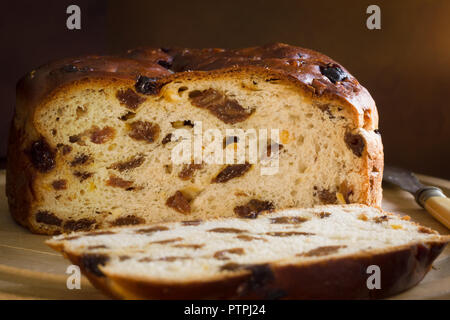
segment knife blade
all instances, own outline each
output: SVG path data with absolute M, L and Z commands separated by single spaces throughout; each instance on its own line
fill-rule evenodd
M 425 186 L 419 182 L 417 178 L 413 173 L 401 168 L 390 166 L 385 166 L 383 176 L 383 181 L 388 182 L 394 184 L 398 186 L 402 189 L 411 193 L 414 195 L 420 189 Z
M 448 228 L 450 229 L 450 199 L 446 197 L 442 190 L 433 186 L 426 186 L 421 183 L 413 173 L 404 169 L 392 166 L 385 166 L 383 176 L 383 182 L 387 182 L 393 184 L 410 193 L 414 196 L 417 203 L 424 208 L 434 217 Z

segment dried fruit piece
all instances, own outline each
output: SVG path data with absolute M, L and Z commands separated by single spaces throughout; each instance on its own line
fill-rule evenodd
M 246 241 L 261 240 L 266 242 L 267 240 L 261 237 L 258 237 L 246 235 L 237 235 L 236 238 L 240 240 Z
M 167 199 L 166 204 L 168 207 L 172 208 L 181 213 L 186 214 L 190 213 L 191 209 L 189 201 L 183 194 L 182 192 L 176 190 L 175 194 Z
M 229 262 L 220 267 L 220 270 L 223 271 L 236 271 L 244 269 L 246 265 L 242 264 L 235 263 L 233 262 Z
M 208 232 L 225 233 L 234 233 L 238 234 L 247 232 L 247 230 L 240 229 L 234 228 L 228 228 L 225 227 L 221 228 L 215 228 L 208 230 Z
M 158 79 L 156 78 L 152 78 L 144 76 L 141 75 L 137 80 L 135 86 L 136 91 L 143 94 L 150 95 L 154 95 L 160 92 L 160 84 L 158 84 Z
M 176 244 L 178 245 L 173 245 L 174 248 L 187 248 L 196 250 L 201 248 L 204 247 L 204 244 Z
M 150 242 L 153 244 L 165 244 L 181 241 L 184 239 L 181 237 L 177 237 L 175 238 L 174 238 L 163 240 Z
M 215 259 L 222 260 L 227 260 L 231 259 L 226 255 L 229 254 L 243 255 L 245 252 L 246 251 L 242 248 L 231 248 L 233 249 L 228 249 L 222 250 L 215 252 L 213 256 Z
M 322 203 L 327 204 L 335 204 L 337 201 L 336 193 L 335 192 L 331 192 L 327 189 L 325 189 L 317 190 L 317 188 L 318 187 L 314 187 L 317 191 L 312 194 L 315 196 L 317 195 Z
M 340 184 L 339 189 L 339 193 L 341 193 L 344 200 L 343 204 L 347 204 L 351 203 L 350 198 L 353 194 L 353 187 L 350 185 L 349 185 L 347 181 L 344 181 Z M 342 199 L 341 200 L 342 202 Z
M 177 121 L 175 121 L 171 122 L 171 126 L 176 129 L 184 127 L 189 127 L 193 128 L 195 126 L 194 123 L 190 120 L 182 120 L 184 121 L 179 120 Z
M 325 103 L 317 102 L 313 105 L 315 105 L 323 112 L 328 115 L 329 119 L 334 119 L 336 118 L 334 114 L 332 113 L 330 104 L 329 103 Z
M 336 253 L 342 248 L 346 248 L 348 246 L 344 245 L 335 245 L 333 246 L 322 246 L 300 254 L 297 254 L 297 256 L 310 257 L 317 257 L 324 256 Z
M 336 195 L 337 200 L 339 204 L 345 204 L 347 203 L 343 195 L 341 194 L 343 193 L 337 192 Z
M 191 257 L 179 256 L 166 256 L 168 257 L 163 257 L 156 259 L 151 258 L 151 257 L 139 259 L 138 261 L 141 262 L 146 262 L 159 261 L 174 262 L 172 261 L 185 260 L 192 259 Z
M 138 155 L 126 161 L 121 162 L 117 162 L 108 167 L 108 169 L 112 169 L 117 170 L 120 172 L 136 168 L 142 165 L 146 158 L 142 155 Z
M 164 145 L 170 142 L 172 138 L 172 133 L 169 133 L 163 138 L 161 143 Z
M 176 90 L 172 88 L 164 87 L 162 91 L 162 95 L 164 98 L 165 99 L 170 102 L 178 102 L 182 101 L 182 97 L 178 94 Z
M 82 134 L 79 134 L 75 135 L 69 136 L 69 142 L 72 143 L 76 143 L 80 145 L 85 145 L 85 144 L 82 140 L 83 135 Z
M 330 214 L 332 213 L 326 212 L 320 212 L 315 214 L 318 215 L 320 219 L 326 218 L 332 215 Z
M 290 135 L 288 130 L 282 130 L 280 134 L 280 140 L 283 144 L 287 144 L 288 143 L 290 139 Z
M 60 180 L 54 180 L 52 183 L 52 187 L 56 190 L 62 190 L 67 189 L 67 180 L 63 179 L 58 179 Z
M 276 152 L 280 152 L 285 147 L 281 144 L 277 144 L 279 143 L 274 142 L 269 139 L 267 142 L 267 149 L 266 156 L 268 157 L 272 157 Z M 275 150 L 277 151 L 274 151 Z
M 239 177 L 243 175 L 248 171 L 251 169 L 252 165 L 247 162 L 243 164 L 238 164 L 228 165 L 221 171 L 219 173 L 212 181 L 212 183 L 224 183 L 234 178 Z
M 360 220 L 364 221 L 368 221 L 368 219 L 367 215 L 366 215 L 363 213 L 359 215 L 358 218 Z
M 203 164 L 195 164 L 191 163 L 193 164 L 184 165 L 181 171 L 179 172 L 178 177 L 183 180 L 188 180 L 192 178 L 196 170 L 199 170 L 203 168 Z
M 149 143 L 152 143 L 158 139 L 160 131 L 160 128 L 158 124 L 154 124 L 150 122 L 146 121 L 136 121 L 130 124 L 130 131 L 129 136 L 134 139 L 140 141 L 145 141 Z
M 76 171 L 72 173 L 74 174 L 73 175 L 79 178 L 80 182 L 82 182 L 87 179 L 91 177 L 94 174 L 90 172 L 84 172 Z
M 109 248 L 105 245 L 91 245 L 93 246 L 88 246 L 87 249 L 89 250 L 101 249 L 105 249 Z
M 50 171 L 55 168 L 56 164 L 55 157 L 55 152 L 46 141 L 44 138 L 40 138 L 40 139 L 32 143 L 29 152 L 28 151 L 30 158 L 31 162 L 36 169 L 42 173 L 46 173 Z
M 35 218 L 36 222 L 50 225 L 61 226 L 62 222 L 62 219 L 59 218 L 54 214 L 48 211 L 38 211 L 35 216 Z
M 104 266 L 109 260 L 109 256 L 108 256 L 104 254 L 83 254 L 80 259 L 81 266 L 87 271 L 97 276 L 102 277 L 104 276 L 103 272 L 100 270 L 99 266 Z
M 79 154 L 70 162 L 70 166 L 73 167 L 87 163 L 90 158 L 90 156 L 85 154 Z
M 132 112 L 128 112 L 125 114 L 118 118 L 121 119 L 119 120 L 126 121 L 135 117 L 136 115 L 136 113 Z
M 164 167 L 165 173 L 169 174 L 173 173 L 172 172 L 173 167 L 172 164 L 165 164 Z
M 298 236 L 302 235 L 303 236 L 307 236 L 314 235 L 314 233 L 302 232 L 293 231 L 287 232 L 282 231 L 278 232 L 267 232 L 266 235 L 277 237 L 283 237 Z
M 134 182 L 133 181 L 125 180 L 119 177 L 114 175 L 110 175 L 109 179 L 107 180 L 106 185 L 113 187 L 123 188 L 124 189 L 128 189 L 132 187 Z
M 136 230 L 135 233 L 140 234 L 148 234 L 148 235 L 152 234 L 156 232 L 162 231 L 166 231 L 170 229 L 169 228 L 165 226 L 153 226 L 155 227 L 151 227 L 143 229 Z
M 239 216 L 243 218 L 246 218 L 255 219 L 261 212 L 266 211 L 270 212 L 274 210 L 274 206 L 272 202 L 268 201 L 263 201 L 256 199 L 251 199 L 246 205 L 238 206 L 234 208 L 234 212 Z
M 286 216 L 281 217 L 271 218 L 270 220 L 272 224 L 299 224 L 308 221 L 308 219 L 304 217 Z
M 376 223 L 380 223 L 388 221 L 389 219 L 387 215 L 382 215 L 384 216 L 381 216 L 373 218 L 373 221 Z
M 138 95 L 135 91 L 130 88 L 129 88 L 125 90 L 121 90 L 117 91 L 116 96 L 119 101 L 121 105 L 125 105 L 128 109 L 136 110 L 146 99 Z
M 322 74 L 323 75 L 327 77 L 334 85 L 338 82 L 346 80 L 348 76 L 345 71 L 344 71 L 338 66 L 333 64 L 329 64 L 325 66 L 320 66 L 320 70 Z
M 90 137 L 91 142 L 97 144 L 102 144 L 113 139 L 115 135 L 115 129 L 111 127 L 107 126 L 105 128 L 101 129 L 96 126 L 92 126 L 94 127 L 89 131 L 91 132 Z
M 82 235 L 84 236 L 88 236 L 90 237 L 102 235 L 111 235 L 116 233 L 112 231 L 94 231 L 96 232 L 92 232 L 88 233 Z
M 344 139 L 346 144 L 348 148 L 352 150 L 352 151 L 357 157 L 361 157 L 365 147 L 365 142 L 362 136 L 358 134 L 352 134 L 351 132 L 347 132 Z
M 183 221 L 180 223 L 184 226 L 196 226 L 201 224 L 202 220 L 191 220 L 189 221 Z
M 128 215 L 124 217 L 120 217 L 114 220 L 112 223 L 113 226 L 134 225 L 136 225 L 145 223 L 145 221 L 143 218 L 137 217 L 133 215 Z
M 93 219 L 81 218 L 83 219 L 75 220 L 71 219 L 66 221 L 63 227 L 65 231 L 74 231 L 89 230 L 91 227 L 96 221 Z
M 203 190 L 203 189 L 194 185 L 191 185 L 179 190 L 188 201 L 190 202 L 196 198 Z
M 240 105 L 236 100 L 228 98 L 226 95 L 214 89 L 211 88 L 203 91 L 197 90 L 192 91 L 188 94 L 192 104 L 197 107 L 206 109 L 223 122 L 229 124 L 233 124 L 244 121 L 254 112 L 255 109 L 247 110 Z
M 62 154 L 65 155 L 71 152 L 72 151 L 72 147 L 71 146 L 60 143 L 58 144 L 56 145 L 58 146 L 56 146 L 58 150 L 61 150 Z

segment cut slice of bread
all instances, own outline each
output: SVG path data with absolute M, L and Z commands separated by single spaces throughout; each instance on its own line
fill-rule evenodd
M 319 204 L 350 203 L 380 205 L 383 153 L 375 104 L 367 91 L 343 67 L 321 53 L 282 44 L 238 50 L 143 49 L 130 51 L 123 57 L 87 57 L 54 62 L 28 74 L 18 85 L 16 114 L 11 130 L 8 155 L 7 194 L 13 218 L 34 232 L 52 234 L 121 225 L 233 216 L 289 207 L 308 207 Z M 192 150 L 196 130 L 203 135 L 202 158 L 187 157 L 184 164 L 173 159 L 182 141 L 175 134 L 182 128 L 192 140 Z M 222 163 L 207 160 L 207 130 L 217 130 L 223 137 L 218 141 L 223 152 Z M 225 163 L 226 152 L 241 148 L 242 143 L 245 156 L 239 163 Z M 227 129 L 240 129 L 244 136 L 227 133 Z M 256 150 L 248 139 L 256 133 Z M 252 150 L 256 152 L 257 158 L 249 159 Z M 273 138 L 271 130 L 279 130 Z
M 198 220 L 108 229 L 101 231 L 58 236 L 46 242 L 49 246 L 60 251 L 82 270 L 94 285 L 113 297 L 129 299 L 237 299 L 258 298 L 317 299 L 378 298 L 398 293 L 418 283 L 423 277 L 450 238 L 399 216 L 361 205 L 331 205 L 307 209 L 289 209 L 260 215 L 253 219 L 227 218 L 205 221 Z

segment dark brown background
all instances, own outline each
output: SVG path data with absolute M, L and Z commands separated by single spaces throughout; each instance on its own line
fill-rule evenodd
M 75 1 L 43 1 L 6 4 L 2 12 L 0 31 L 4 45 L 1 54 L 2 69 L 1 86 L 2 112 L 0 132 L 0 155 L 5 156 L 7 131 L 14 104 L 14 85 L 20 76 L 35 67 L 52 59 L 87 53 L 118 52 L 136 46 L 244 47 L 278 41 L 322 51 L 347 67 L 371 93 L 377 104 L 380 115 L 380 127 L 385 148 L 386 163 L 395 164 L 421 173 L 450 178 L 450 1 L 403 0 L 389 1 L 334 0 L 330 1 L 289 1 L 285 0 L 269 1 L 136 1 Z M 68 31 L 65 26 L 65 9 L 70 4 L 79 4 L 82 12 L 82 31 Z M 371 4 L 378 4 L 381 8 L 382 30 L 368 30 L 366 26 L 366 7 Z

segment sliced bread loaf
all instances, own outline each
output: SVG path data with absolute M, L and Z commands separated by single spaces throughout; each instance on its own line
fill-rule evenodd
M 378 114 L 373 99 L 351 74 L 333 60 L 317 52 L 283 44 L 237 50 L 209 49 L 135 49 L 120 57 L 104 57 L 92 56 L 53 62 L 30 73 L 18 83 L 16 113 L 11 130 L 8 154 L 7 195 L 13 217 L 34 232 L 52 234 L 121 225 L 232 216 L 288 207 L 310 207 L 317 204 L 358 203 L 380 206 L 383 157 L 381 139 L 378 133 Z M 207 130 L 218 131 L 222 138 L 215 140 L 224 153 L 220 161 L 209 161 Z M 181 143 L 191 137 L 192 154 L 180 163 L 174 158 Z M 226 161 L 226 151 L 244 150 L 245 157 L 230 156 L 233 162 Z M 199 157 L 195 157 L 194 140 L 201 144 L 199 136 L 204 136 Z M 235 133 L 228 134 L 227 129 L 242 129 L 243 137 Z M 180 137 L 175 133 L 182 128 L 189 137 Z M 254 137 L 258 145 L 250 144 L 249 137 Z M 272 137 L 272 130 L 279 131 Z
M 60 251 L 81 269 L 94 285 L 115 298 L 181 299 L 245 298 L 260 298 L 313 299 L 378 298 L 394 294 L 413 286 L 421 280 L 450 238 L 399 216 L 361 205 L 338 206 L 334 205 L 307 209 L 294 209 L 262 214 L 253 219 L 227 218 L 205 221 L 190 221 L 110 229 L 96 232 L 80 233 L 55 237 L 46 243 L 53 248 Z M 378 267 L 379 288 L 370 287 L 369 283 L 376 286 L 369 278 Z

